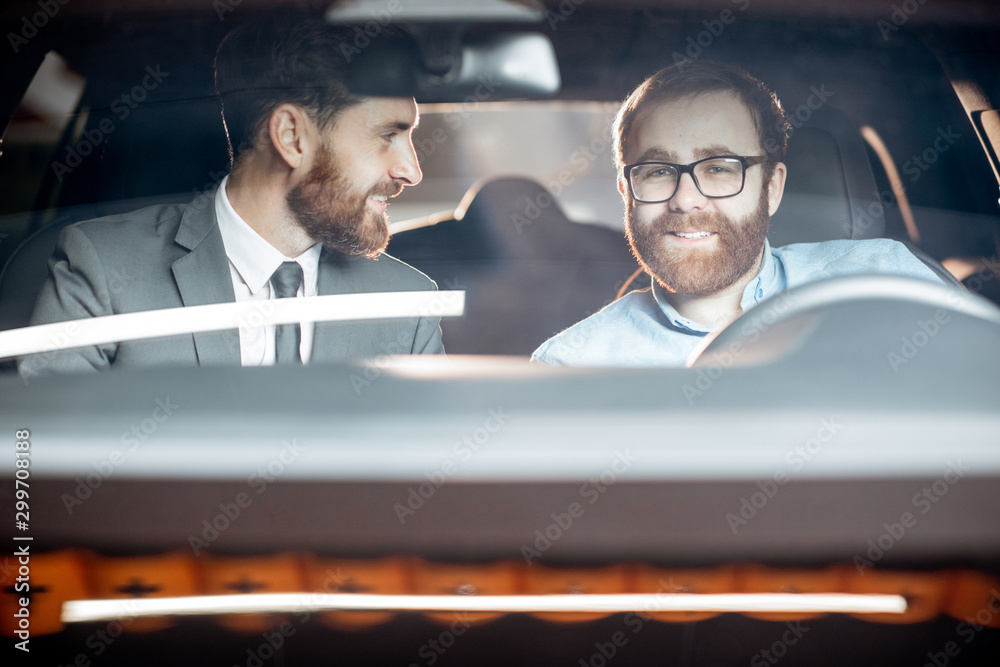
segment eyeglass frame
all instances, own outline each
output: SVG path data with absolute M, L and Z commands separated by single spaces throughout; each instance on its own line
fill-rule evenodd
M 623 166 L 623 176 L 627 183 L 630 196 L 636 203 L 647 203 L 651 204 L 667 202 L 675 196 L 680 184 L 682 176 L 686 173 L 691 175 L 692 181 L 699 192 L 707 198 L 718 199 L 731 197 L 739 195 L 744 190 L 747 169 L 758 164 L 769 162 L 772 158 L 765 156 L 748 156 L 720 155 L 701 159 L 685 165 L 660 161 L 646 161 Z M 735 193 L 726 195 L 708 195 L 701 188 L 697 178 L 694 173 L 694 166 L 715 159 L 736 159 L 742 164 L 742 179 L 740 187 Z M 639 199 L 635 193 L 630 174 L 631 170 L 638 166 L 657 164 L 673 167 L 678 172 L 674 190 L 668 198 L 652 201 Z

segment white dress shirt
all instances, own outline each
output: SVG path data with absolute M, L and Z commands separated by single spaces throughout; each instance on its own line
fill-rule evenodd
M 303 282 L 295 297 L 318 295 L 318 266 L 322 247 L 319 242 L 295 258 L 286 257 L 252 229 L 234 210 L 226 194 L 227 175 L 219 186 L 215 199 L 215 211 L 229 263 L 231 277 L 236 301 L 264 301 L 277 298 L 269 279 L 284 261 L 298 262 L 303 272 Z M 241 365 L 246 366 L 274 365 L 275 361 L 275 326 L 261 326 L 252 313 L 239 327 Z M 303 363 L 307 363 L 311 356 L 314 322 L 301 322 L 300 354 Z

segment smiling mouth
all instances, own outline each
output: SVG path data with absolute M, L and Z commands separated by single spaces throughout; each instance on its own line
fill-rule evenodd
M 706 238 L 715 234 L 715 232 L 700 231 L 698 232 L 686 232 L 672 231 L 668 234 L 681 238 L 694 240 L 699 239 Z
M 383 195 L 373 195 L 368 197 L 368 201 L 380 212 L 384 212 L 388 204 L 387 200 L 387 196 Z

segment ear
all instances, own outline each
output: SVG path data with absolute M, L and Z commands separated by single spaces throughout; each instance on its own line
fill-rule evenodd
M 768 183 L 769 216 L 773 216 L 778 209 L 783 196 L 787 173 L 786 164 L 779 162 L 774 165 L 773 171 Z
M 291 104 L 282 104 L 271 113 L 267 128 L 270 141 L 275 151 L 292 170 L 297 169 L 307 162 L 308 157 L 311 153 L 318 138 L 315 125 L 302 108 Z
M 624 201 L 626 205 L 629 203 L 629 196 L 627 190 L 628 186 L 623 176 L 620 173 L 617 178 L 617 182 L 618 190 Z

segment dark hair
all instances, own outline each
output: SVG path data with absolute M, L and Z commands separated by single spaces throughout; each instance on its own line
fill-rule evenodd
M 790 127 L 778 98 L 764 83 L 736 65 L 696 60 L 687 61 L 662 69 L 649 77 L 633 91 L 623 103 L 616 116 L 613 127 L 614 157 L 619 172 L 624 165 L 625 139 L 638 113 L 647 104 L 691 97 L 706 93 L 724 91 L 733 93 L 748 110 L 757 129 L 760 146 L 775 163 L 784 160 Z M 768 171 L 774 169 L 771 162 Z
M 237 27 L 224 38 L 218 49 L 215 60 L 215 89 L 221 99 L 223 120 L 227 135 L 231 162 L 254 146 L 274 109 L 285 103 L 297 105 L 323 130 L 329 129 L 339 112 L 361 100 L 349 93 L 346 86 L 347 60 L 341 50 L 346 36 L 342 29 L 332 28 L 318 21 L 250 23 Z

